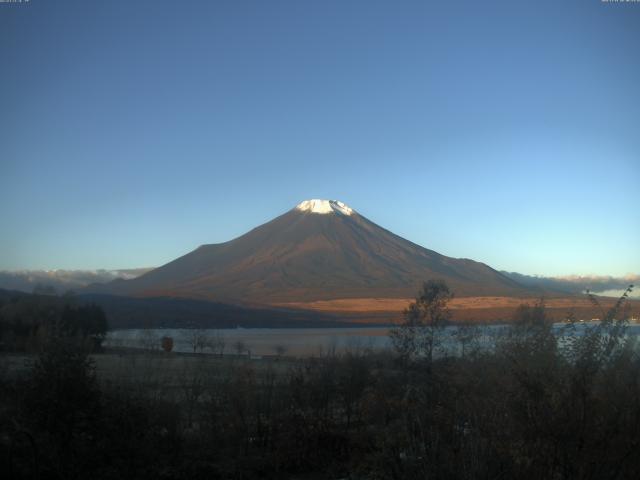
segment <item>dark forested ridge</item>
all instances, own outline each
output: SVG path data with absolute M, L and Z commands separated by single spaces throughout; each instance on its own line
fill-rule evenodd
M 102 308 L 95 303 L 82 301 L 72 295 L 55 296 L 57 295 L 31 294 L 12 291 L 0 290 L 0 350 L 17 351 L 39 351 L 49 338 L 61 336 L 90 351 L 99 350 L 108 329 L 108 320 Z
M 49 324 L 58 318 L 64 306 L 83 309 L 87 309 L 93 306 L 100 308 L 110 329 L 136 328 L 235 328 L 239 326 L 245 328 L 278 328 L 333 327 L 347 326 L 367 324 L 367 319 L 355 314 L 350 318 L 317 312 L 280 308 L 255 308 L 198 300 L 165 297 L 155 298 L 133 298 L 109 295 L 93 294 L 75 295 L 71 294 L 60 296 L 54 295 L 34 294 L 0 289 L 0 337 L 20 331 L 22 335 L 37 336 L 37 331 L 41 324 Z
M 86 302 L 95 303 L 103 308 L 109 319 L 110 329 L 151 327 L 162 328 L 183 328 L 187 327 L 208 328 L 235 328 L 239 326 L 245 328 L 289 328 L 346 326 L 355 325 L 348 319 L 327 313 L 278 308 L 255 308 L 202 300 L 166 297 L 135 298 L 111 295 L 91 294 L 83 294 L 78 297 Z

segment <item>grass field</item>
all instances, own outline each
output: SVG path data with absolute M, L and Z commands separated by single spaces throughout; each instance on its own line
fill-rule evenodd
M 181 388 L 185 380 L 195 375 L 218 382 L 227 373 L 239 368 L 250 366 L 256 372 L 268 371 L 275 372 L 284 372 L 298 361 L 294 358 L 271 356 L 253 360 L 245 356 L 229 355 L 222 357 L 206 354 L 190 354 L 178 353 L 127 351 L 107 352 L 90 356 L 94 363 L 98 381 L 103 384 L 152 387 L 168 389 Z M 6 354 L 0 355 L 0 377 L 13 379 L 22 378 L 27 374 L 36 358 L 35 354 Z
M 343 313 L 347 315 L 363 314 L 362 321 L 383 323 L 401 319 L 401 312 L 414 300 L 410 298 L 351 298 L 347 299 L 324 300 L 309 302 L 294 302 L 277 304 L 284 307 L 335 313 Z M 448 306 L 452 310 L 453 320 L 462 321 L 475 321 L 487 323 L 493 323 L 510 319 L 515 309 L 522 304 L 533 304 L 539 300 L 535 298 L 513 297 L 459 297 L 451 300 Z M 594 307 L 587 297 L 544 298 L 547 313 L 549 317 L 557 321 L 563 320 L 569 311 L 573 311 L 577 318 L 588 320 L 600 317 L 601 313 L 600 309 Z M 607 310 L 613 306 L 617 299 L 606 297 L 597 297 L 603 309 Z M 632 314 L 636 316 L 640 315 L 640 300 L 627 300 Z

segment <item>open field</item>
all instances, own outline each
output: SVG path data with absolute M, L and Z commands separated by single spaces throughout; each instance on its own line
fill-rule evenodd
M 292 302 L 276 304 L 285 307 L 334 312 L 400 312 L 415 300 L 411 298 L 350 298 L 348 299 L 324 300 L 309 302 Z M 453 310 L 480 309 L 507 308 L 515 308 L 524 303 L 536 303 L 536 298 L 526 297 L 459 297 L 452 299 L 449 303 L 449 308 Z M 591 308 L 592 305 L 588 298 L 566 297 L 545 299 L 544 302 L 547 308 Z M 601 298 L 601 303 L 606 307 L 610 307 L 615 303 L 615 299 Z M 640 302 L 629 301 L 637 307 L 640 307 Z

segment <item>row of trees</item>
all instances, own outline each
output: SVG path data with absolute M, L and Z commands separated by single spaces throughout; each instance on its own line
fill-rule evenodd
M 251 356 L 252 346 L 239 338 L 231 343 L 218 329 L 202 329 L 192 328 L 182 330 L 179 338 L 174 338 L 170 336 L 160 336 L 157 331 L 150 329 L 144 329 L 140 331 L 138 338 L 136 338 L 136 345 L 149 352 L 160 351 L 171 352 L 175 347 L 177 341 L 187 345 L 192 353 L 209 353 L 221 357 L 225 355 L 225 352 L 240 356 L 246 355 Z M 281 343 L 273 347 L 273 353 L 279 357 L 284 355 L 287 351 L 287 347 Z M 110 343 L 114 346 L 122 346 L 118 342 L 118 340 L 112 339 Z
M 105 314 L 101 307 L 94 304 L 84 304 L 77 302 L 72 294 L 60 296 L 46 295 L 15 294 L 6 298 L 0 299 L 0 350 L 35 352 L 42 348 L 50 337 L 63 337 L 71 339 L 78 344 L 91 351 L 99 349 L 106 336 L 108 326 Z

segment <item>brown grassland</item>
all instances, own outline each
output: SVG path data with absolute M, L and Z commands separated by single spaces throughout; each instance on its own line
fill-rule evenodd
M 363 321 L 377 321 L 381 323 L 401 318 L 400 312 L 414 300 L 409 298 L 351 298 L 347 299 L 322 300 L 309 302 L 296 302 L 280 303 L 276 306 L 333 313 L 354 314 L 363 314 Z M 449 304 L 453 321 L 476 321 L 482 323 L 493 323 L 503 320 L 509 320 L 520 304 L 535 304 L 540 299 L 531 298 L 495 296 L 493 297 L 461 297 L 452 299 Z M 547 314 L 551 318 L 556 321 L 563 321 L 570 312 L 578 319 L 588 320 L 602 317 L 602 311 L 611 308 L 616 303 L 616 298 L 599 297 L 602 309 L 594 307 L 589 299 L 585 297 L 562 297 L 543 299 Z M 640 300 L 629 300 L 628 305 L 631 315 L 637 317 L 640 313 Z

